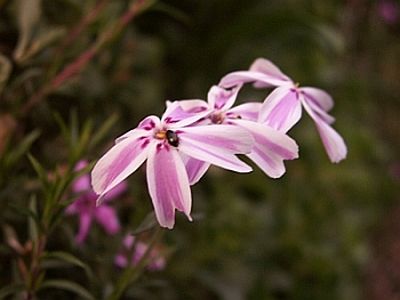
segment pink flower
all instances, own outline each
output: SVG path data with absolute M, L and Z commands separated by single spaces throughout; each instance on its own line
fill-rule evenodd
M 390 0 L 380 0 L 377 7 L 379 14 L 386 23 L 391 25 L 395 24 L 399 21 L 400 17 L 400 7 L 399 3 L 396 3 L 396 1 Z
M 263 103 L 258 119 L 259 122 L 286 133 L 289 130 L 300 120 L 303 107 L 315 123 L 326 151 L 329 157 L 332 162 L 338 162 L 345 158 L 347 154 L 347 148 L 341 136 L 331 126 L 335 119 L 327 113 L 333 106 L 333 99 L 323 90 L 311 87 L 300 87 L 296 84 L 276 66 L 268 60 L 260 58 L 253 63 L 248 71 L 239 71 L 231 73 L 222 78 L 219 84 L 221 87 L 230 88 L 236 86 L 240 86 L 245 83 L 253 82 L 255 87 L 276 87 Z
M 189 128 L 189 125 L 199 120 L 209 112 L 203 111 L 189 113 L 182 110 L 177 102 L 168 107 L 161 120 L 155 116 L 150 116 L 146 118 L 134 129 L 128 132 L 116 140 L 116 144 L 98 161 L 92 172 L 92 185 L 94 190 L 99 196 L 98 203 L 113 188 L 134 172 L 147 160 L 146 168 L 148 188 L 158 222 L 162 227 L 173 228 L 175 220 L 175 210 L 183 212 L 191 220 L 190 214 L 192 201 L 189 180 L 181 153 L 198 160 L 207 162 L 226 169 L 238 172 L 251 172 L 251 168 L 236 157 L 235 154 L 245 154 L 250 152 L 254 141 L 249 133 L 238 126 L 228 125 L 201 125 Z
M 117 233 L 120 229 L 119 221 L 115 209 L 105 203 L 102 207 L 96 207 L 96 201 L 98 197 L 92 190 L 90 184 L 90 176 L 86 174 L 78 178 L 72 185 L 72 192 L 79 193 L 79 197 L 71 204 L 66 208 L 66 214 L 73 215 L 79 215 L 79 230 L 75 240 L 79 244 L 83 243 L 87 236 L 93 220 L 100 224 L 108 234 L 112 235 Z M 105 198 L 105 202 L 113 199 L 117 197 L 126 190 L 126 183 L 121 183 L 108 193 Z M 76 170 L 78 171 L 87 166 L 87 161 L 81 161 L 76 165 Z
M 124 238 L 123 244 L 123 249 L 116 255 L 114 260 L 115 264 L 119 267 L 124 268 L 130 265 L 137 265 L 144 255 L 148 249 L 148 245 L 140 241 L 135 241 L 135 237 L 129 235 Z M 149 257 L 149 263 L 146 267 L 151 271 L 155 271 L 164 269 L 166 262 L 164 257 L 163 257 L 156 248 L 151 250 Z
M 290 160 L 298 157 L 298 147 L 295 141 L 285 134 L 266 125 L 257 122 L 259 112 L 262 106 L 262 103 L 250 102 L 233 107 L 236 98 L 241 86 L 228 90 L 217 86 L 213 86 L 208 93 L 208 102 L 199 100 L 193 101 L 179 101 L 179 105 L 187 112 L 203 110 L 209 113 L 201 119 L 201 124 L 226 124 L 238 126 L 249 132 L 252 136 L 255 142 L 251 152 L 246 155 L 252 160 L 269 176 L 273 178 L 281 177 L 285 172 L 284 160 Z M 209 165 L 207 162 L 200 161 L 193 158 L 184 157 L 185 163 L 189 177 L 190 184 L 194 184 L 203 176 Z

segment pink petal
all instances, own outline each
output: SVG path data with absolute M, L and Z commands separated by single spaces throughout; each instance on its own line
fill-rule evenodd
M 135 241 L 135 237 L 131 235 L 127 235 L 124 239 L 123 241 L 123 245 L 126 249 L 130 249 L 133 245 Z
M 76 193 L 84 192 L 90 190 L 91 185 L 90 184 L 90 177 L 88 174 L 84 174 L 75 180 L 72 185 L 72 190 Z
M 310 100 L 321 108 L 326 112 L 332 109 L 334 105 L 334 102 L 331 96 L 323 90 L 317 88 L 311 87 L 302 87 L 301 90 L 306 98 Z
M 232 107 L 237 97 L 238 93 L 240 90 L 241 86 L 238 86 L 233 89 L 229 90 L 227 90 L 218 86 L 212 86 L 208 93 L 208 97 L 207 97 L 209 105 L 213 108 L 219 110 L 226 110 Z
M 256 82 L 256 86 L 269 87 L 279 86 L 291 84 L 291 81 L 289 82 L 273 76 L 259 72 L 253 71 L 238 71 L 227 74 L 220 81 L 218 85 L 224 88 L 229 88 L 251 82 Z
M 335 122 L 335 118 L 333 117 L 326 111 L 316 102 L 309 97 L 305 95 L 302 95 L 303 99 L 303 101 L 306 101 L 308 105 L 315 114 L 326 123 L 331 124 Z
M 86 174 L 82 175 L 75 180 L 72 185 L 72 190 L 76 193 L 82 192 L 90 190 L 90 176 Z M 86 167 L 88 165 L 87 161 L 82 160 L 80 161 L 79 161 L 75 167 L 75 171 L 79 171 Z
M 79 206 L 78 203 L 79 199 L 80 198 L 78 198 L 65 209 L 65 213 L 69 215 L 77 214 L 80 211 L 78 210 Z
M 128 265 L 128 261 L 125 255 L 121 254 L 117 254 L 115 257 L 114 261 L 115 265 L 119 266 L 117 267 L 123 268 L 127 266 Z
M 102 226 L 108 234 L 112 235 L 117 233 L 120 229 L 120 224 L 116 212 L 112 207 L 105 205 L 98 207 L 95 209 L 95 213 L 94 215 L 97 222 L 102 225 Z
M 137 244 L 135 246 L 134 252 L 132 256 L 132 264 L 135 265 L 141 260 L 148 248 L 148 246 L 142 242 L 137 242 Z
M 262 58 L 257 58 L 252 64 L 249 69 L 249 71 L 259 72 L 281 81 L 289 83 L 293 81 L 286 75 L 274 64 L 270 61 L 266 59 Z M 262 81 L 256 81 L 253 86 L 260 88 L 267 87 L 271 86 L 271 85 Z
M 179 145 L 179 150 L 190 157 L 216 165 L 226 169 L 238 172 L 250 172 L 252 168 L 237 158 L 234 154 L 241 154 L 250 153 L 254 141 L 250 134 L 246 131 L 237 126 L 231 125 L 208 125 L 206 126 L 202 126 L 190 127 L 182 129 L 179 135 L 180 140 Z
M 140 122 L 138 126 L 132 130 L 129 131 L 119 137 L 115 140 L 115 143 L 118 143 L 123 140 L 129 137 L 134 138 L 140 137 L 142 136 L 149 135 L 152 130 L 158 125 L 160 124 L 160 119 L 156 116 L 148 116 Z
M 279 87 L 274 90 L 265 100 L 262 106 L 259 116 L 258 122 L 263 123 L 273 128 L 283 132 L 286 132 L 294 126 L 298 122 L 301 117 L 301 103 L 295 90 L 287 87 Z
M 95 192 L 99 195 L 104 195 L 121 182 L 132 173 L 144 162 L 147 157 L 148 145 L 150 144 L 149 137 L 143 136 L 141 137 L 130 137 L 123 140 L 113 146 L 97 163 L 92 171 L 92 185 Z
M 181 156 L 183 161 L 185 165 L 189 180 L 190 185 L 193 185 L 199 181 L 209 168 L 210 164 L 203 161 L 198 160 L 186 155 L 186 154 L 181 153 Z
M 240 118 L 246 120 L 257 121 L 259 113 L 261 109 L 262 105 L 262 103 L 258 102 L 249 102 L 234 107 L 229 110 L 226 114 L 227 116 L 232 115 L 240 116 Z
M 147 180 L 149 192 L 152 200 L 156 216 L 159 223 L 162 227 L 173 228 L 175 220 L 175 209 L 184 212 L 190 220 L 191 204 L 191 194 L 189 182 L 183 162 L 176 149 L 173 148 L 166 144 L 153 145 L 149 151 L 149 155 L 147 163 Z
M 202 112 L 209 109 L 209 105 L 206 101 L 202 100 L 179 100 L 178 102 L 180 107 L 186 112 L 191 113 L 195 113 Z M 167 106 L 171 105 L 176 102 L 167 101 Z
M 209 114 L 210 112 L 207 107 L 202 106 L 198 106 L 197 109 L 193 109 L 193 108 L 189 111 L 184 110 L 180 103 L 184 101 L 176 101 L 172 102 L 169 102 L 168 106 L 161 119 L 161 121 L 169 125 L 170 128 L 177 128 L 190 125 L 203 118 Z M 195 101 L 198 105 L 200 100 L 191 100 L 189 101 Z M 185 100 L 188 101 L 190 100 Z
M 90 213 L 86 212 L 85 212 L 81 214 L 80 215 L 79 230 L 77 236 L 76 235 L 76 240 L 77 244 L 82 244 L 86 238 L 88 234 L 88 232 L 92 222 L 92 216 Z
M 342 137 L 327 123 L 316 114 L 309 105 L 307 101 L 303 101 L 303 105 L 306 110 L 315 123 L 323 144 L 328 155 L 330 159 L 330 161 L 336 163 L 346 158 L 347 154 L 347 147 Z
M 270 177 L 275 178 L 281 177 L 285 172 L 284 160 L 290 160 L 298 158 L 298 147 L 295 141 L 284 133 L 271 128 L 268 126 L 250 121 L 238 120 L 234 122 L 249 131 L 252 135 L 255 141 L 253 151 L 247 155 L 250 158 Z

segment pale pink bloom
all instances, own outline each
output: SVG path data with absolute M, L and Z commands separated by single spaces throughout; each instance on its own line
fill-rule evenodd
M 98 202 L 114 187 L 134 172 L 147 160 L 146 169 L 148 188 L 158 222 L 162 227 L 173 228 L 175 220 L 175 209 L 185 213 L 189 220 L 192 202 L 189 180 L 181 154 L 182 153 L 193 158 L 230 170 L 238 172 L 251 172 L 251 168 L 234 155 L 250 153 L 254 141 L 247 131 L 232 125 L 203 125 L 191 127 L 188 126 L 198 120 L 208 112 L 187 113 L 180 108 L 177 101 L 169 105 L 161 120 L 155 116 L 150 116 L 146 118 L 134 129 L 128 132 L 116 140 L 116 144 L 98 161 L 92 172 L 92 185 L 95 192 L 100 196 Z
M 148 249 L 148 245 L 143 242 L 139 241 L 135 241 L 135 237 L 129 235 L 124 238 L 123 245 L 123 249 L 115 256 L 114 261 L 117 266 L 123 268 L 130 266 L 134 266 L 138 264 Z M 151 271 L 155 271 L 164 269 L 166 264 L 166 260 L 156 248 L 150 250 L 149 261 L 147 269 Z
M 314 121 L 324 146 L 329 157 L 332 162 L 338 162 L 345 158 L 347 154 L 347 148 L 342 137 L 331 126 L 335 119 L 328 113 L 334 105 L 332 98 L 324 91 L 320 89 L 312 87 L 300 87 L 296 84 L 276 66 L 268 60 L 260 58 L 253 63 L 248 71 L 239 71 L 231 73 L 222 78 L 219 84 L 221 87 L 230 88 L 251 82 L 257 87 L 261 88 L 266 87 L 273 87 L 277 86 L 265 100 L 259 114 L 258 122 L 268 125 L 285 133 L 293 127 L 301 118 L 302 106 Z
M 117 233 L 120 229 L 119 221 L 115 209 L 108 205 L 108 201 L 117 197 L 126 190 L 126 184 L 122 183 L 116 186 L 105 196 L 105 204 L 100 207 L 96 207 L 96 201 L 98 197 L 91 189 L 90 181 L 90 177 L 88 174 L 84 174 L 75 180 L 72 185 L 73 192 L 79 194 L 78 198 L 66 208 L 66 214 L 79 216 L 79 229 L 76 239 L 77 244 L 82 244 L 86 238 L 93 221 L 95 221 L 101 225 L 108 234 L 112 235 Z M 77 165 L 76 170 L 78 171 L 87 166 L 87 161 L 80 161 Z
M 212 124 L 224 124 L 235 125 L 248 131 L 252 136 L 255 142 L 251 152 L 246 155 L 252 160 L 269 176 L 273 178 L 281 177 L 285 172 L 284 160 L 291 160 L 298 157 L 298 147 L 295 141 L 284 133 L 274 129 L 267 125 L 256 122 L 262 103 L 250 102 L 233 107 L 235 101 L 241 86 L 239 86 L 231 90 L 226 90 L 217 86 L 213 86 L 208 93 L 208 102 L 199 100 L 193 101 L 180 101 L 179 104 L 186 112 L 199 111 L 207 111 L 209 114 L 201 119 L 201 123 Z M 209 166 L 208 163 L 184 156 L 185 163 L 189 177 L 190 184 L 196 183 L 203 175 Z

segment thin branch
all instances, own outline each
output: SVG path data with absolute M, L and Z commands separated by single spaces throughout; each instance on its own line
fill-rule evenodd
M 30 98 L 21 109 L 21 114 L 24 115 L 28 113 L 31 109 L 42 101 L 44 97 L 61 86 L 74 76 L 80 73 L 97 53 L 105 46 L 118 36 L 122 31 L 132 20 L 136 16 L 155 2 L 155 0 L 137 0 L 139 1 L 134 1 L 125 14 L 122 15 L 117 21 L 110 25 L 105 31 L 87 50 L 82 53 L 72 62 L 61 71 L 51 80 L 49 84 L 45 84 L 40 88 L 38 92 L 31 96 Z

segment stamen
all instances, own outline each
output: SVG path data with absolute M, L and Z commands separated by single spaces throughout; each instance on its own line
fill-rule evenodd
M 215 113 L 210 116 L 210 118 L 212 123 L 217 124 L 222 124 L 225 118 L 224 114 L 222 113 Z
M 161 131 L 156 132 L 154 136 L 156 138 L 162 140 L 166 138 L 166 135 L 167 131 L 163 130 L 159 130 Z

